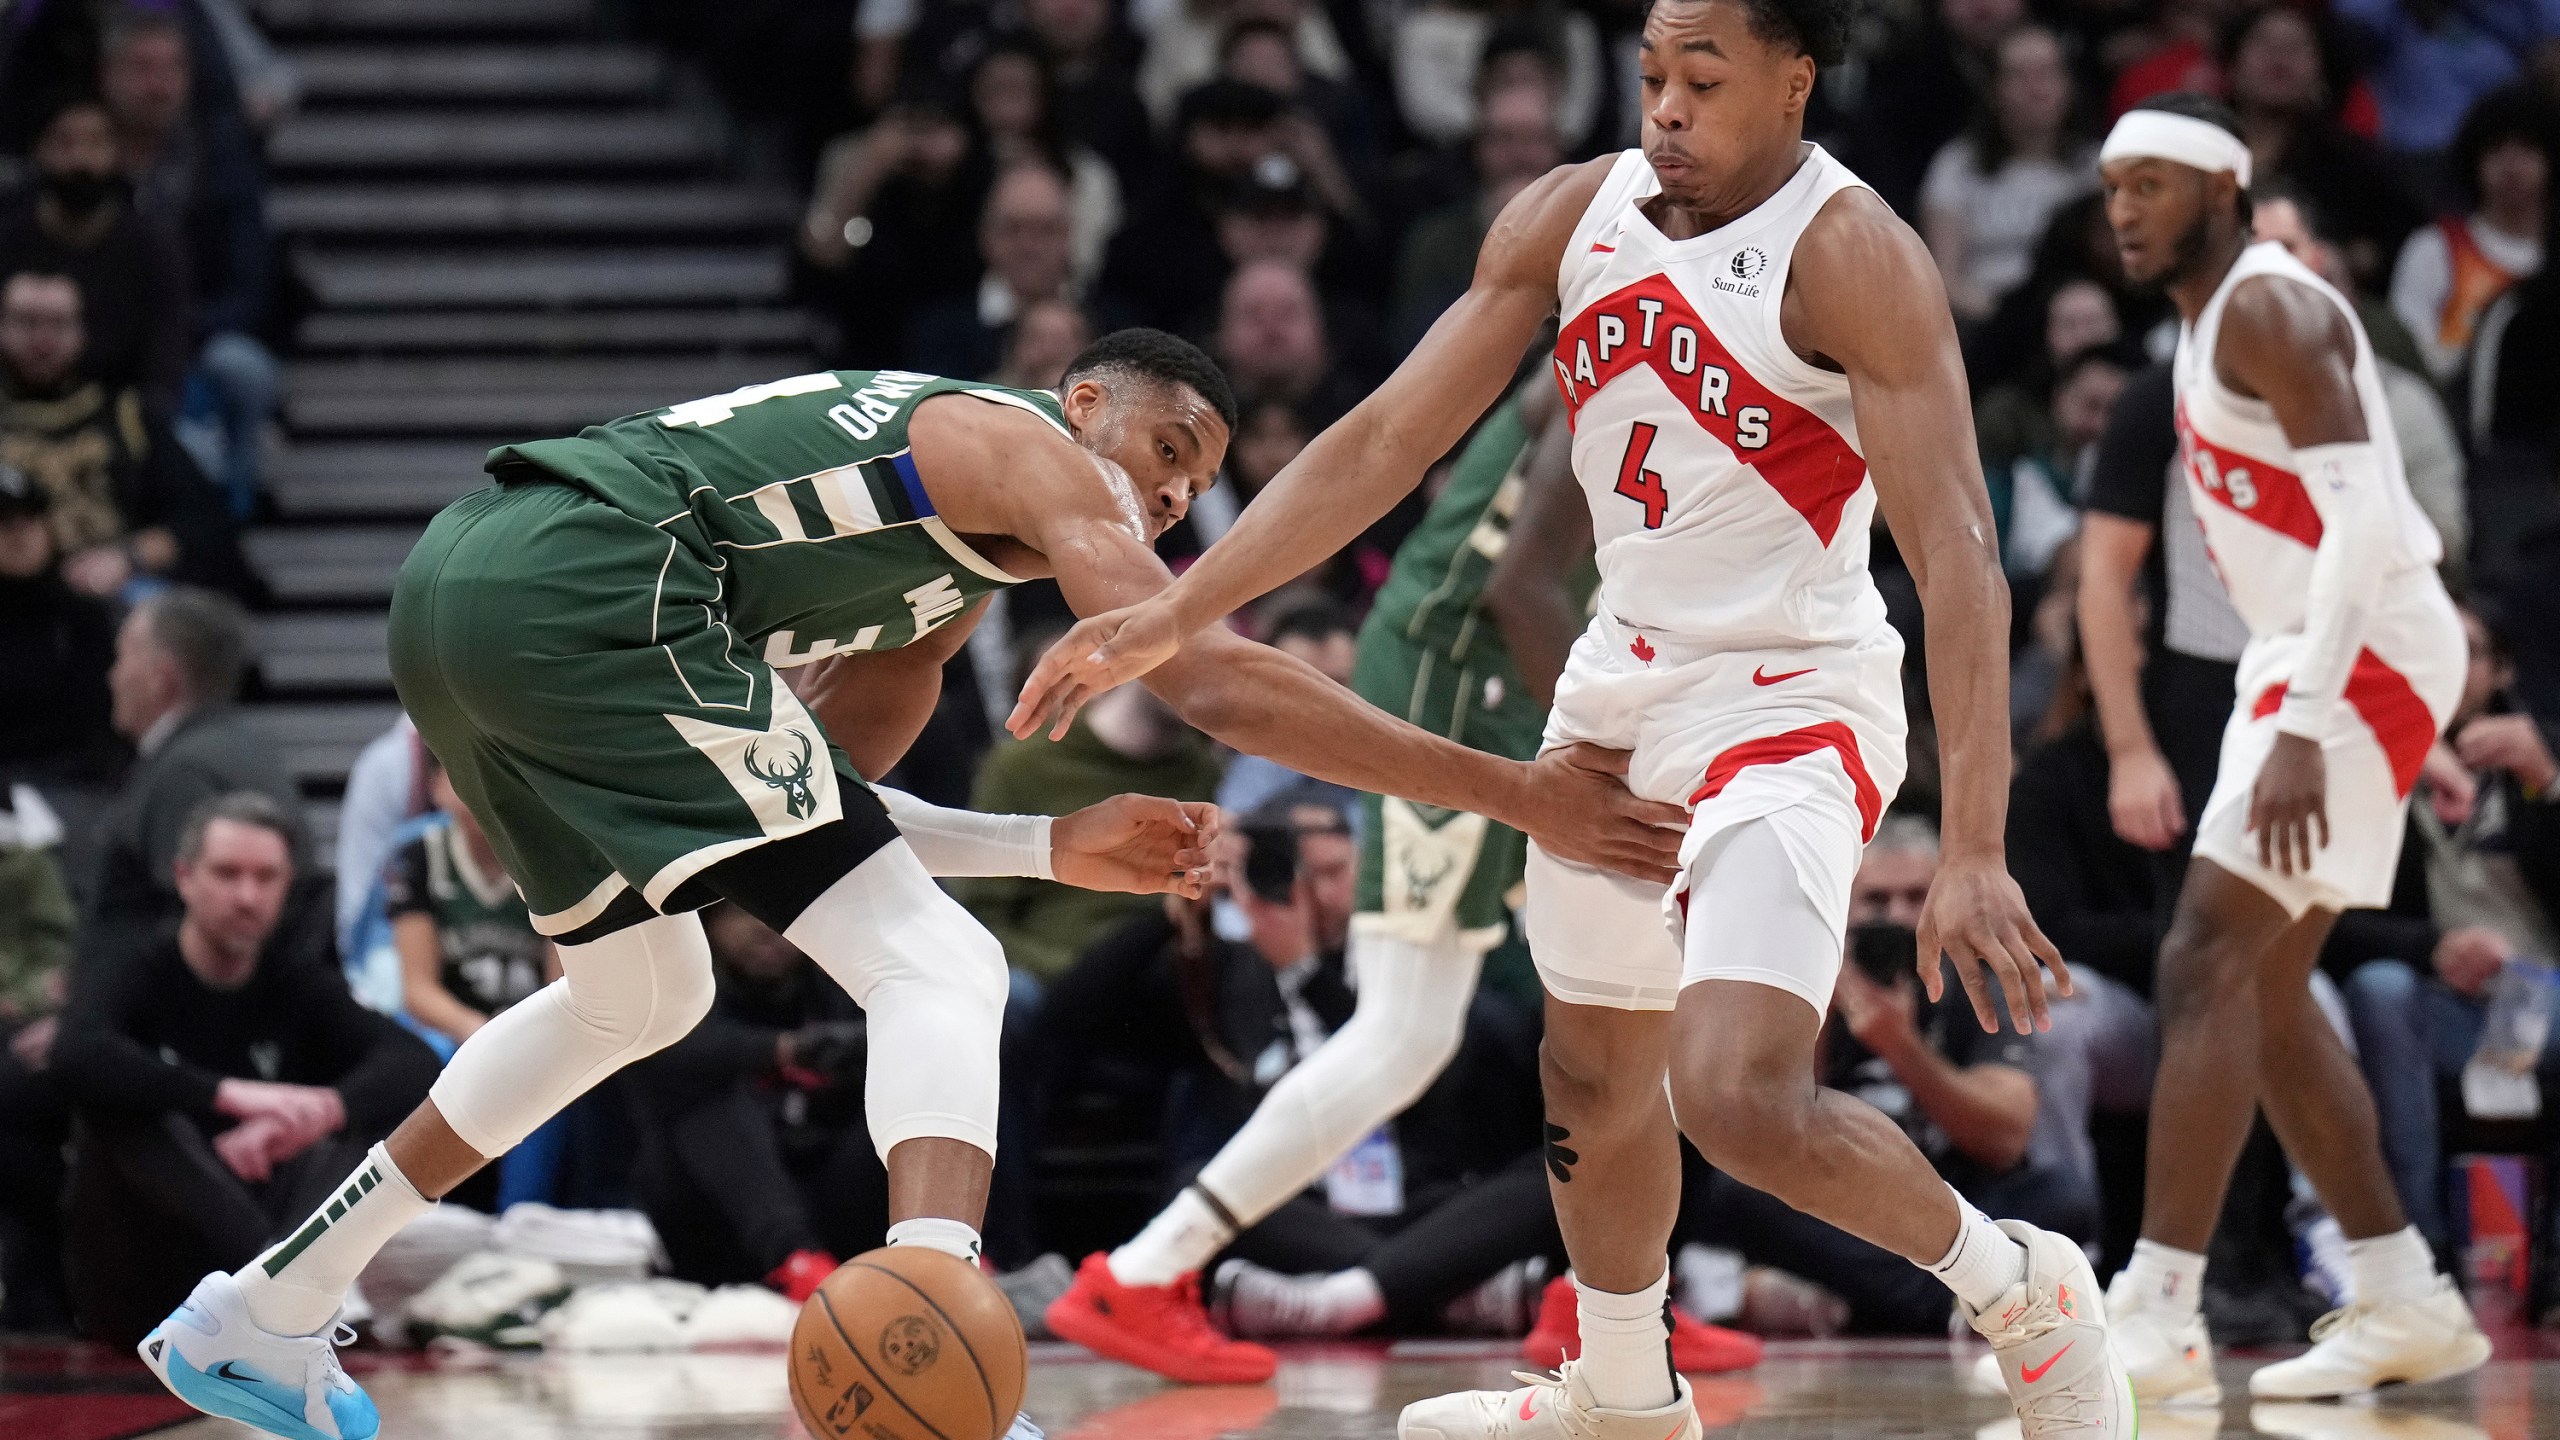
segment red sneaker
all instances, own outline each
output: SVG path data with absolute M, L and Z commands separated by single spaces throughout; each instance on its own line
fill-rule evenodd
M 1685 1374 L 1713 1374 L 1753 1368 L 1761 1361 L 1764 1347 L 1760 1339 L 1745 1333 L 1704 1323 L 1676 1305 L 1671 1307 L 1670 1353 L 1673 1369 Z M 1522 1355 L 1533 1366 L 1551 1370 L 1580 1355 L 1577 1296 L 1570 1276 L 1559 1276 L 1544 1291 L 1537 1320 L 1523 1342 Z
M 1045 1317 L 1051 1331 L 1096 1353 L 1188 1384 L 1252 1384 L 1270 1380 L 1276 1369 L 1276 1355 L 1266 1347 L 1229 1339 L 1212 1328 L 1200 1300 L 1196 1273 L 1164 1286 L 1130 1286 L 1119 1282 L 1109 1269 L 1106 1255 L 1098 1251 L 1085 1259 L 1068 1289 L 1048 1306 Z
M 804 1304 L 839 1266 L 839 1261 L 831 1254 L 820 1250 L 804 1249 L 791 1253 L 782 1264 L 765 1277 L 765 1284 L 795 1304 Z

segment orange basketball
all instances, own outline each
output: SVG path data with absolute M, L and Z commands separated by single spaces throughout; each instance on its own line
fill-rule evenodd
M 801 1422 L 815 1440 L 1001 1440 L 1020 1408 L 1027 1360 L 1023 1331 L 1009 1300 L 978 1268 L 938 1251 L 911 1246 L 870 1251 L 840 1266 L 805 1304 L 793 1334 L 789 1388 Z

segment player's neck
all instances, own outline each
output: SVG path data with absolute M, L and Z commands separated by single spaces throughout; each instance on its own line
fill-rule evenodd
M 1744 166 L 1717 193 L 1678 203 L 1660 195 L 1645 203 L 1646 213 L 1667 240 L 1686 240 L 1718 230 L 1758 208 L 1784 187 L 1810 158 L 1811 150 L 1798 137 L 1775 149 L 1767 156 Z
M 2210 236 L 2195 266 L 2164 288 L 2185 320 L 2192 322 L 2198 318 L 2250 242 L 2246 231 L 2236 228 L 2228 233 Z

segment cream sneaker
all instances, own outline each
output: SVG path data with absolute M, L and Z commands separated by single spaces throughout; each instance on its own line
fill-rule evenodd
M 2109 1343 L 2105 1305 L 2086 1258 L 2075 1242 L 2016 1220 L 2003 1220 L 1998 1227 L 2026 1249 L 2027 1276 L 1991 1307 L 1968 1316 L 1973 1328 L 1989 1342 L 2016 1411 L 2023 1440 L 2056 1440 L 2060 1437 L 2101 1437 L 2105 1440 L 2132 1440 L 2137 1434 L 2134 1397 L 2124 1367 Z
M 1398 1440 L 1701 1440 L 1703 1431 L 1688 1381 L 1674 1375 L 1675 1399 L 1663 1408 L 1639 1411 L 1610 1410 L 1595 1406 L 1581 1377 L 1579 1361 L 1567 1360 L 1556 1374 L 1544 1376 L 1515 1371 L 1526 1389 L 1460 1392 L 1415 1402 L 1403 1411 L 1397 1423 Z
M 2491 1356 L 2491 1344 L 2478 1328 L 2464 1298 L 2449 1278 L 2439 1275 L 2434 1292 L 2419 1300 L 2353 1305 L 2325 1316 L 2312 1330 L 2313 1348 L 2298 1357 L 2266 1366 L 2250 1376 L 2250 1395 L 2262 1400 L 2309 1400 L 2364 1394 L 2389 1384 L 2418 1384 L 2458 1376 L 2481 1366 Z

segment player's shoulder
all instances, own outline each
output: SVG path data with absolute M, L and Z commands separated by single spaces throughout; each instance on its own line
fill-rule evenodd
M 1479 275 L 1509 280 L 1536 279 L 1552 283 L 1573 234 L 1619 162 L 1622 152 L 1614 152 L 1583 161 L 1563 164 L 1532 181 L 1502 209 L 1488 232 L 1479 257 Z
M 1846 184 L 1825 199 L 1804 228 L 1795 245 L 1791 271 L 1815 282 L 1837 280 L 1853 285 L 1893 279 L 1924 270 L 1934 275 L 1936 268 L 1919 234 L 1871 189 L 1861 184 Z M 1858 288 L 1846 288 L 1836 293 L 1859 296 Z

